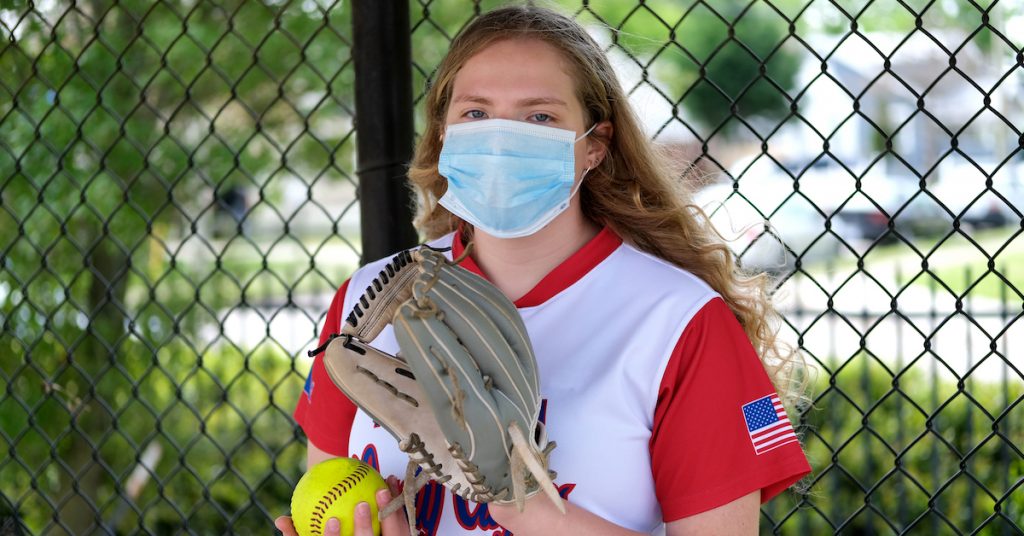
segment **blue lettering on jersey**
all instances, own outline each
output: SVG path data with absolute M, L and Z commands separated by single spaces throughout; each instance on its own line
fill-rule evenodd
M 570 484 L 565 484 L 558 486 L 558 492 L 560 496 L 564 499 L 568 500 L 570 494 L 577 485 L 573 483 L 568 483 Z
M 447 491 L 442 485 L 430 480 L 424 487 L 419 490 L 416 501 L 416 526 L 420 536 L 435 536 L 438 531 L 443 512 L 444 498 Z
M 486 530 L 498 529 L 502 528 L 489 516 L 487 504 L 477 504 L 476 507 L 471 509 L 469 501 L 453 493 L 452 496 L 455 516 L 460 526 L 467 530 L 481 529 Z
M 435 536 L 438 531 L 443 511 L 444 498 L 446 491 L 443 486 L 433 481 L 429 481 L 424 487 L 419 490 L 416 501 L 416 525 L 421 536 Z M 371 443 L 366 445 L 359 459 L 371 466 L 376 470 L 380 472 L 380 465 L 378 453 L 375 445 Z M 404 486 L 404 482 L 399 481 L 399 491 Z M 416 472 L 417 474 L 422 470 L 418 468 Z
M 513 536 L 512 532 L 504 529 L 491 518 L 486 504 L 477 504 L 475 508 L 470 508 L 470 502 L 452 492 L 454 512 L 456 520 L 464 530 L 495 530 L 491 536 Z M 568 499 L 576 484 L 569 483 L 558 486 L 558 493 L 564 499 Z
M 379 472 L 380 471 L 379 460 L 375 445 L 371 443 L 365 447 L 362 454 L 359 459 L 372 467 Z

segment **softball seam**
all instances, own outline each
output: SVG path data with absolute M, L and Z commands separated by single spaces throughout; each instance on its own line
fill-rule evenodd
M 326 520 L 326 512 L 335 501 L 341 498 L 342 495 L 358 484 L 368 475 L 368 469 L 364 466 L 360 465 L 348 476 L 325 492 L 318 502 L 311 513 L 310 528 L 313 533 L 317 535 L 323 535 L 323 525 Z

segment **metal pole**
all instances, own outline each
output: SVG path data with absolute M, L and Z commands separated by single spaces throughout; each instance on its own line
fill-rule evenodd
M 362 246 L 362 264 L 416 245 L 419 239 L 412 225 L 411 195 L 405 178 L 413 147 L 413 109 L 409 3 L 402 1 L 353 0 L 353 56 L 355 71 L 356 130 Z

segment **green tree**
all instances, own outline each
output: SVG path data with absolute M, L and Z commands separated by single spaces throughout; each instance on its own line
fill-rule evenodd
M 736 135 L 747 124 L 764 118 L 779 119 L 789 114 L 793 88 L 800 61 L 788 42 L 790 23 L 795 15 L 788 0 L 769 3 L 764 1 L 726 0 L 719 2 L 678 2 L 670 0 L 657 0 L 638 4 L 619 2 L 595 2 L 589 8 L 597 18 L 616 29 L 615 42 L 636 58 L 644 68 L 644 75 L 669 101 L 682 106 L 700 125 L 691 125 L 704 140 L 720 132 L 725 136 Z
M 210 375 L 202 360 L 220 349 L 197 344 L 190 334 L 213 321 L 221 306 L 251 298 L 253 282 L 272 278 L 265 265 L 247 277 L 221 268 L 225 255 L 198 230 L 215 213 L 218 194 L 240 183 L 256 190 L 265 206 L 276 179 L 298 175 L 313 181 L 346 178 L 351 158 L 351 78 L 347 11 L 326 3 L 288 4 L 234 0 L 215 2 L 89 0 L 46 7 L 24 1 L 0 2 L 5 37 L 0 50 L 0 196 L 0 315 L 3 319 L 0 346 L 5 356 L 0 373 L 10 387 L 0 401 L 0 434 L 19 456 L 0 465 L 0 479 L 32 529 L 86 535 L 107 522 L 119 503 L 121 483 L 145 443 L 159 440 L 171 446 L 162 473 L 192 469 L 171 467 L 190 456 L 196 436 L 211 441 L 213 424 L 205 422 L 240 382 L 268 394 L 275 386 L 238 380 L 252 374 L 248 364 L 257 354 L 232 355 L 247 367 L 227 379 Z M 193 409 L 214 401 L 204 414 L 192 409 L 191 430 L 166 421 L 183 404 L 182 382 L 209 388 Z M 268 409 L 234 405 L 238 422 L 226 428 L 243 437 L 254 418 Z M 204 243 L 210 262 L 194 262 L 177 244 L 193 240 Z M 233 454 L 215 442 L 208 452 L 223 459 Z M 223 509 L 214 513 L 224 524 L 239 514 Z M 229 239 L 225 248 L 250 244 L 239 235 Z M 205 482 L 192 482 L 193 496 L 200 500 Z
M 975 533 L 989 535 L 1016 534 L 1024 523 L 1024 504 L 1014 498 L 1021 483 L 1024 457 L 1019 446 L 1024 438 L 1024 413 L 1017 411 L 1024 400 L 1024 389 L 1018 380 L 984 381 L 969 378 L 957 385 L 941 366 L 930 372 L 926 367 L 910 365 L 894 370 L 884 365 L 878 356 L 865 351 L 845 359 L 827 359 L 817 363 L 822 372 L 810 388 L 815 402 L 801 417 L 799 432 L 813 472 L 804 483 L 805 492 L 774 500 L 763 508 L 762 531 L 789 534 Z
M 970 0 L 952 0 L 933 2 L 919 0 L 900 2 L 865 2 L 858 0 L 838 0 L 825 8 L 819 7 L 821 26 L 818 30 L 835 34 L 841 34 L 851 31 L 851 24 L 855 22 L 859 31 L 874 32 L 892 32 L 908 35 L 918 30 L 918 18 L 923 32 L 941 34 L 956 31 L 973 42 L 985 53 L 1007 52 L 1005 48 L 1024 45 L 1024 38 L 1010 28 L 1011 19 L 1024 13 L 1024 6 L 1019 2 L 974 2 Z M 959 43 L 945 42 L 951 52 L 959 48 Z

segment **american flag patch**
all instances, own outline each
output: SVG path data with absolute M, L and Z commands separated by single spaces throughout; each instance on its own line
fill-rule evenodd
M 797 438 L 783 406 L 777 394 L 772 394 L 743 405 L 742 411 L 753 446 L 755 454 L 759 455 L 787 444 L 797 442 Z

